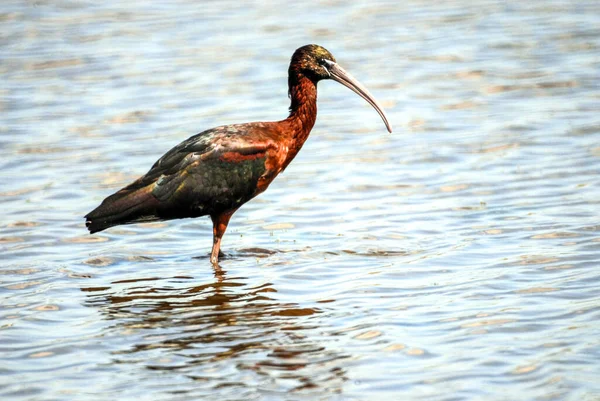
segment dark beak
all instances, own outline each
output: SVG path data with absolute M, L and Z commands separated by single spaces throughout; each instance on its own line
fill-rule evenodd
M 392 133 L 392 128 L 383 109 L 366 88 L 351 75 L 336 63 L 328 60 L 326 60 L 327 69 L 330 75 L 330 78 L 338 82 L 352 90 L 368 102 L 379 114 L 383 120 L 387 128 L 388 132 Z

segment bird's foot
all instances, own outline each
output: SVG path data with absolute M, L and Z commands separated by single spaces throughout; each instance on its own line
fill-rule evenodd
M 220 259 L 226 257 L 226 255 L 222 252 L 219 249 L 218 255 L 212 254 L 211 252 L 210 257 L 211 264 L 213 264 L 213 266 L 218 266 L 218 263 Z

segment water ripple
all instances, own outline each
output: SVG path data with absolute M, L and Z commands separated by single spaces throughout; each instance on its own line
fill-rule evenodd
M 485 0 L 441 3 L 380 1 L 363 4 L 336 2 L 202 3 L 183 0 L 161 5 L 145 0 L 129 3 L 7 2 L 1 11 L 0 166 L 0 300 L 0 396 L 4 399 L 146 399 L 160 400 L 219 399 L 313 400 L 414 399 L 418 400 L 593 399 L 599 392 L 598 234 L 599 112 L 599 5 L 593 1 L 506 3 Z M 91 236 L 86 234 L 82 217 L 107 195 L 141 175 L 167 149 L 194 133 L 224 123 L 280 119 L 286 115 L 286 70 L 292 50 L 305 43 L 321 43 L 383 103 L 397 132 L 387 135 L 373 110 L 341 86 L 325 81 L 319 87 L 319 119 L 303 151 L 269 190 L 237 212 L 226 235 L 221 269 L 213 270 L 208 261 L 212 232 L 208 219 L 119 227 Z

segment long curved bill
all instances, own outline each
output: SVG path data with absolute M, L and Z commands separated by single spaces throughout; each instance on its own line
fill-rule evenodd
M 327 65 L 327 69 L 330 74 L 330 78 L 349 88 L 368 102 L 379 114 L 384 122 L 389 133 L 392 133 L 392 128 L 383 109 L 366 88 L 350 74 L 336 63 L 325 59 Z

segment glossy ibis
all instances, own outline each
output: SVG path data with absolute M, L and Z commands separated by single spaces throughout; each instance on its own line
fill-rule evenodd
M 279 122 L 257 122 L 221 126 L 207 130 L 191 137 L 173 148 L 160 158 L 151 168 L 148 173 L 104 200 L 101 205 L 85 216 L 87 229 L 93 233 L 118 225 L 158 221 L 209 215 L 213 223 L 213 244 L 210 260 L 216 266 L 220 253 L 220 243 L 231 217 L 239 207 L 267 189 L 276 176 L 286 168 L 299 151 L 306 140 L 315 122 L 317 113 L 317 83 L 322 80 L 332 79 L 351 89 L 374 107 L 382 118 L 389 132 L 393 131 L 384 111 L 364 86 L 338 65 L 330 52 L 318 45 L 306 45 L 296 50 L 291 59 L 288 79 L 291 102 L 289 117 Z

